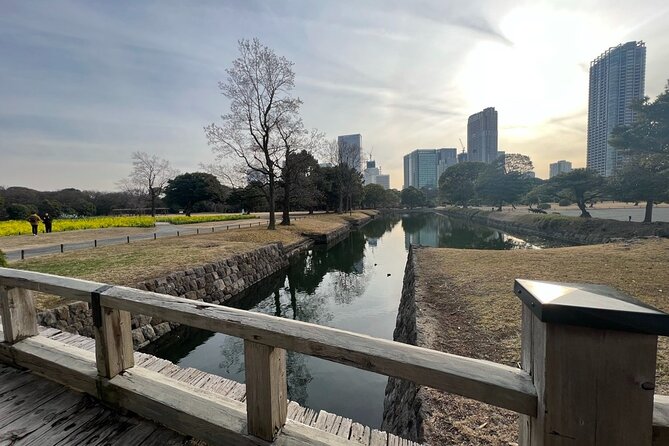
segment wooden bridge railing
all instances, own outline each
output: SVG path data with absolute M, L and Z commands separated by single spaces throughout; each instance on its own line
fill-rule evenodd
M 659 446 L 669 431 L 669 398 L 659 396 L 653 401 L 657 335 L 669 330 L 669 315 L 647 308 L 639 321 L 656 323 L 645 334 L 637 333 L 626 318 L 621 326 L 573 327 L 574 320 L 559 320 L 562 314 L 536 296 L 556 300 L 559 285 L 517 280 L 516 291 L 525 303 L 523 317 L 523 370 L 483 360 L 469 358 L 297 321 L 124 287 L 0 267 L 0 299 L 5 342 L 0 345 L 0 358 L 31 370 L 213 444 L 263 444 L 269 440 L 279 444 L 343 444 L 341 439 L 286 419 L 287 400 L 285 350 L 290 350 L 465 396 L 522 414 L 521 445 L 563 444 L 558 440 L 578 435 L 576 444 L 651 444 L 651 435 Z M 151 371 L 133 366 L 130 312 L 243 338 L 245 342 L 246 405 L 191 389 Z M 96 345 L 95 359 L 81 351 L 38 336 L 31 289 L 89 303 L 93 311 Z M 563 288 L 562 294 L 574 297 L 573 288 Z M 642 440 L 633 442 L 615 441 L 615 437 Z M 629 303 L 628 314 L 636 303 Z

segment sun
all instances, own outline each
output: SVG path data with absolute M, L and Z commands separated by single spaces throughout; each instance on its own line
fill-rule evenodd
M 609 36 L 614 32 L 606 30 L 604 24 L 587 14 L 544 6 L 529 6 L 512 10 L 500 20 L 500 30 L 512 44 L 489 41 L 481 41 L 474 45 L 456 77 L 456 82 L 471 113 L 492 105 L 498 109 L 500 132 L 506 129 L 507 136 L 532 137 L 541 132 L 541 127 L 551 120 L 581 111 L 588 105 L 588 62 L 617 41 Z

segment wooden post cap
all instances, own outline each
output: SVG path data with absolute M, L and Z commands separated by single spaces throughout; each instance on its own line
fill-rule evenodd
M 604 285 L 563 283 L 520 279 L 516 279 L 514 286 L 515 293 L 540 321 L 548 323 L 574 325 L 600 329 L 606 329 L 665 336 L 669 336 L 669 314 L 659 310 L 615 289 Z

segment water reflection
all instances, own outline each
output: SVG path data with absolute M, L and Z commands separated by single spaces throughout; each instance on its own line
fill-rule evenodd
M 488 228 L 470 228 L 465 224 L 433 213 L 398 215 L 378 218 L 329 249 L 315 249 L 294 258 L 287 269 L 271 276 L 229 302 L 230 306 L 321 325 L 334 327 L 387 339 L 392 338 L 402 285 L 402 278 L 409 244 L 490 249 L 509 249 L 514 244 L 511 238 Z M 383 398 L 387 377 L 292 352 L 287 352 L 288 397 L 302 405 L 341 415 L 375 428 L 380 426 L 383 409 Z M 199 330 L 180 328 L 144 350 L 186 367 L 192 367 L 241 382 L 245 382 L 243 340 Z
M 535 248 L 535 246 L 523 240 L 510 236 L 503 232 L 484 226 L 473 224 L 465 220 L 451 219 L 445 216 L 431 213 L 415 213 L 402 215 L 402 224 L 405 234 L 405 247 L 408 251 L 410 244 L 435 247 L 445 247 L 461 249 L 480 249 L 501 250 Z

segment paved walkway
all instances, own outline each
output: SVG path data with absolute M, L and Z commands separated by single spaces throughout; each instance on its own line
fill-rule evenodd
M 153 228 L 110 228 L 99 230 L 91 230 L 71 231 L 46 234 L 41 234 L 36 237 L 30 235 L 10 236 L 15 243 L 8 243 L 5 239 L 5 246 L 12 246 L 12 248 L 3 248 L 2 240 L 0 240 L 0 249 L 4 250 L 7 260 L 11 262 L 29 258 L 62 252 L 119 244 L 130 243 L 134 241 L 147 240 L 169 237 L 200 234 L 253 227 L 263 227 L 269 223 L 265 213 L 257 215 L 261 218 L 216 222 L 196 223 L 184 225 L 175 225 L 163 223 L 159 223 Z M 292 219 L 304 217 L 306 213 L 302 212 L 291 214 Z M 277 214 L 277 220 L 281 216 Z

